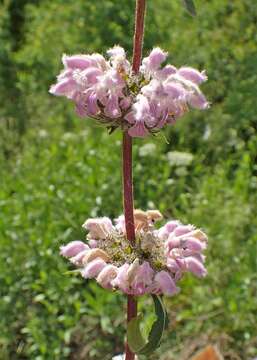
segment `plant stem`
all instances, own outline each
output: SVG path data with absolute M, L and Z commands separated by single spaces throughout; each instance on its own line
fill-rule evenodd
M 133 183 L 132 160 L 132 139 L 126 130 L 123 135 L 123 185 L 124 213 L 127 238 L 133 247 L 135 240 L 135 236 L 134 217 L 133 213 L 134 209 L 133 200 Z M 146 0 L 136 0 L 135 23 L 135 27 L 133 49 L 133 58 L 132 69 L 135 74 L 138 73 L 141 61 L 144 30 L 144 18 L 145 14 Z M 133 318 L 137 316 L 137 302 L 132 295 L 128 295 L 127 310 L 127 323 Z M 135 355 L 129 348 L 128 344 L 126 344 L 125 355 L 126 353 L 125 360 L 135 360 Z

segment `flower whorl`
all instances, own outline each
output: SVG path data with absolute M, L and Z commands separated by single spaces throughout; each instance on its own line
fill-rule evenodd
M 81 274 L 84 278 L 95 278 L 100 285 L 107 289 L 119 289 L 127 294 L 139 295 L 148 294 L 163 294 L 171 296 L 179 291 L 177 284 L 185 272 L 190 272 L 200 278 L 207 274 L 204 264 L 205 258 L 202 252 L 207 246 L 207 237 L 205 233 L 191 225 L 184 225 L 177 220 L 169 221 L 159 229 L 154 228 L 155 221 L 162 218 L 160 212 L 155 210 L 149 211 L 135 210 L 135 219 L 136 241 L 134 246 L 128 243 L 125 232 L 123 215 L 118 218 L 114 226 L 108 217 L 87 219 L 83 226 L 88 232 L 87 238 L 88 245 L 81 241 L 74 241 L 61 247 L 61 254 L 65 257 L 69 258 L 70 262 L 79 267 Z
M 73 101 L 75 105 L 77 114 L 82 117 L 91 117 L 104 124 L 112 131 L 119 127 L 128 131 L 131 137 L 144 137 L 150 133 L 157 132 L 166 125 L 172 124 L 191 108 L 206 109 L 209 105 L 198 85 L 207 80 L 206 74 L 190 67 L 182 67 L 178 69 L 170 64 L 163 66 L 168 54 L 159 48 L 155 48 L 150 52 L 149 56 L 144 58 L 138 74 L 133 74 L 131 64 L 126 58 L 126 54 L 123 48 L 119 46 L 115 46 L 106 52 L 110 60 L 106 60 L 101 54 L 81 55 L 63 56 L 62 61 L 65 69 L 57 76 L 57 83 L 50 88 L 50 93 L 59 96 L 64 96 Z

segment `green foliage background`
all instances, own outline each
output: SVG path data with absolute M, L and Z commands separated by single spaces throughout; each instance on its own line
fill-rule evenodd
M 103 52 L 114 44 L 123 45 L 131 55 L 134 0 L 65 0 L 1 0 L 0 5 L 0 182 L 0 359 L 99 359 L 110 360 L 113 354 L 121 352 L 123 347 L 125 302 L 122 296 L 105 292 L 93 283 L 63 274 L 70 267 L 58 254 L 60 244 L 76 238 L 84 238 L 80 226 L 86 217 L 100 215 L 118 216 L 122 210 L 120 166 L 121 133 L 109 136 L 89 119 L 81 121 L 74 115 L 73 106 L 64 99 L 58 99 L 48 95 L 48 88 L 61 68 L 60 60 L 62 53 Z M 251 0 L 225 2 L 221 0 L 197 1 L 198 17 L 193 19 L 186 14 L 178 0 L 148 0 L 145 40 L 145 53 L 154 46 L 158 45 L 169 51 L 171 62 L 178 66 L 187 65 L 208 69 L 209 81 L 203 88 L 213 105 L 208 112 L 192 112 L 175 126 L 164 131 L 169 144 L 161 137 L 134 141 L 134 165 L 136 208 L 158 207 L 167 218 L 176 217 L 201 227 L 208 233 L 210 240 L 207 261 L 209 276 L 200 282 L 189 275 L 182 283 L 180 296 L 166 300 L 170 318 L 170 324 L 160 351 L 153 355 L 152 359 L 188 359 L 191 353 L 208 342 L 218 343 L 227 359 L 251 359 L 257 355 L 256 326 L 256 302 L 257 178 L 256 96 L 257 90 L 257 4 Z M 141 301 L 142 312 L 149 305 L 147 298 Z

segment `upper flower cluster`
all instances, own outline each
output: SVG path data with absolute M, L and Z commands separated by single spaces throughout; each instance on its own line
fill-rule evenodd
M 158 131 L 166 125 L 173 123 L 191 108 L 206 109 L 209 105 L 205 97 L 200 90 L 199 85 L 208 79 L 204 71 L 200 72 L 190 67 L 182 67 L 178 69 L 171 65 L 163 65 L 168 55 L 159 48 L 155 48 L 150 52 L 149 56 L 144 58 L 138 74 L 133 74 L 131 64 L 126 58 L 125 50 L 121 46 L 116 46 L 106 52 L 110 60 L 106 60 L 101 54 L 64 56 L 62 57 L 64 69 L 57 77 L 57 83 L 50 88 L 50 93 L 60 96 L 65 96 L 75 102 L 77 114 L 83 117 L 91 117 L 103 123 L 112 130 L 118 127 L 128 131 L 131 137 L 142 137 Z
M 204 264 L 205 257 L 201 254 L 207 245 L 207 237 L 203 232 L 192 225 L 184 225 L 176 220 L 170 221 L 158 230 L 154 226 L 154 222 L 163 218 L 158 210 L 144 212 L 140 210 L 135 210 L 135 219 L 136 241 L 133 246 L 127 241 L 123 215 L 117 218 L 114 226 L 108 217 L 89 219 L 82 226 L 89 231 L 87 236 L 88 244 L 81 241 L 73 241 L 66 245 L 61 247 L 61 254 L 70 259 L 71 262 L 79 267 L 81 274 L 84 278 L 95 278 L 100 285 L 109 289 L 119 289 L 127 294 L 142 295 L 146 293 L 172 295 L 176 294 L 179 290 L 177 283 L 185 272 L 190 272 L 199 277 L 206 276 L 206 271 Z

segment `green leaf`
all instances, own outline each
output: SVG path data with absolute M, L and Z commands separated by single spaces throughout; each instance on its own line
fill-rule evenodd
M 132 319 L 128 325 L 128 343 L 131 350 L 137 354 L 148 355 L 155 351 L 160 345 L 162 336 L 165 328 L 167 324 L 167 314 L 164 306 L 162 302 L 161 297 L 154 295 L 152 295 L 155 307 L 156 321 L 154 322 L 148 337 L 148 341 L 146 342 L 143 337 L 140 328 L 140 322 L 142 318 L 142 315 Z
M 197 14 L 196 15 L 196 10 L 193 0 L 182 0 L 182 2 L 184 6 L 188 13 L 192 16 L 196 16 Z
M 130 348 L 133 352 L 137 353 L 144 347 L 146 342 L 145 341 L 140 330 L 140 322 L 142 319 L 142 314 L 140 314 L 140 315 L 136 317 L 131 319 L 128 325 L 127 332 L 127 340 Z
M 80 274 L 81 270 L 80 269 L 76 269 L 74 270 L 69 270 L 65 272 L 64 271 L 64 275 L 75 275 L 73 274 L 77 275 Z
M 162 302 L 161 297 L 156 295 L 152 295 L 154 302 L 155 307 L 155 311 L 157 318 L 153 325 L 149 335 L 147 344 L 139 351 L 139 354 L 148 355 L 150 354 L 157 349 L 160 345 L 162 336 L 165 328 L 166 322 L 166 314 L 167 316 L 166 310 Z

